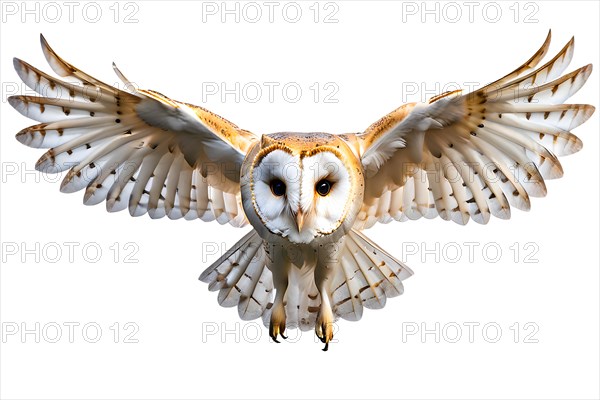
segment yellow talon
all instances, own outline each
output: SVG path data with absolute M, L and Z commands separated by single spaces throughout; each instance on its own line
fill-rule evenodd
M 315 325 L 315 332 L 317 336 L 325 346 L 322 351 L 328 351 L 329 342 L 333 339 L 333 315 L 326 308 L 324 313 L 322 309 L 318 316 L 317 321 Z
M 277 336 L 279 335 L 286 340 L 287 338 L 284 334 L 286 327 L 286 318 L 284 305 L 280 303 L 280 305 L 275 307 L 272 312 L 270 321 L 269 330 L 269 336 L 277 343 L 281 343 L 277 340 Z

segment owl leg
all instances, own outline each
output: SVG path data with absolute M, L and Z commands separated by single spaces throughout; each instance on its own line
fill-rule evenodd
M 283 303 L 284 294 L 287 288 L 287 278 L 284 286 L 277 286 L 277 291 L 271 315 L 269 329 L 269 334 L 272 339 L 277 343 L 279 343 L 276 336 L 280 335 L 284 339 L 288 339 L 284 334 L 286 326 L 286 320 L 285 307 Z
M 321 304 L 319 312 L 315 326 L 315 332 L 317 336 L 325 345 L 323 352 L 328 350 L 329 343 L 333 338 L 333 326 L 334 318 L 329 297 L 327 291 L 323 289 L 319 289 L 321 296 Z
M 285 258 L 282 253 L 281 249 L 274 248 L 273 261 L 269 268 L 272 272 L 274 286 L 276 290 L 275 299 L 272 308 L 269 327 L 269 334 L 275 343 L 279 343 L 276 336 L 280 335 L 284 339 L 288 339 L 284 334 L 286 326 L 286 317 L 284 300 L 288 285 L 289 262 Z
M 319 260 L 315 272 L 315 282 L 320 293 L 321 303 L 317 318 L 315 325 L 315 332 L 317 336 L 325 345 L 322 351 L 327 351 L 329 344 L 333 337 L 333 332 L 334 314 L 331 305 L 331 300 L 329 288 L 333 277 L 335 266 L 338 261 L 338 251 L 340 243 L 335 244 L 331 244 L 330 248 L 322 247 L 319 256 Z

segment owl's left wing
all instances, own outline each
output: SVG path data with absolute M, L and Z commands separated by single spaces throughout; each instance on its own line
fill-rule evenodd
M 550 42 L 550 33 L 542 47 L 518 69 L 493 83 L 471 93 L 451 92 L 431 98 L 428 103 L 415 103 L 404 105 L 372 125 L 358 137 L 365 176 L 365 194 L 362 208 L 354 228 L 367 228 L 378 222 L 439 217 L 465 225 L 470 218 L 485 225 L 492 215 L 504 219 L 510 218 L 510 206 L 523 210 L 530 209 L 530 197 L 541 197 L 546 195 L 545 179 L 560 178 L 563 172 L 557 156 L 572 154 L 582 148 L 582 142 L 569 131 L 585 122 L 594 112 L 594 106 L 582 104 L 562 104 L 583 86 L 592 71 L 592 66 L 588 65 L 563 75 L 572 57 L 574 44 L 573 39 L 553 58 L 538 69 L 533 70 L 546 53 Z
M 247 150 L 257 138 L 228 121 L 200 107 L 170 99 L 154 91 L 137 89 L 114 67 L 130 91 L 119 90 L 88 75 L 60 58 L 41 36 L 42 48 L 49 64 L 57 74 L 75 82 L 67 82 L 53 77 L 18 59 L 14 60 L 15 69 L 25 84 L 41 96 L 11 96 L 9 103 L 22 114 L 41 123 L 24 129 L 17 134 L 17 140 L 31 147 L 50 149 L 37 161 L 36 170 L 55 173 L 69 170 L 61 184 L 61 192 L 73 192 L 85 188 L 84 203 L 90 205 L 106 201 L 107 210 L 112 212 L 128 208 L 132 217 L 148 213 L 153 219 L 161 217 L 212 220 L 237 226 L 245 225 L 247 221 L 242 209 L 239 180 L 241 165 Z

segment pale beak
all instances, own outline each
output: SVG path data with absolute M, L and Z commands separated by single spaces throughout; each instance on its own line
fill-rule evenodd
M 301 232 L 304 222 L 304 214 L 302 210 L 301 209 L 297 209 L 299 210 L 295 213 L 295 221 L 298 232 Z

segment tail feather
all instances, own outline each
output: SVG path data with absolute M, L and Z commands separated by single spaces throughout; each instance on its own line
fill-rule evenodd
M 375 309 L 384 308 L 387 299 L 401 295 L 403 291 L 402 281 L 414 274 L 406 265 L 391 256 L 359 231 L 352 230 L 346 236 L 339 254 L 329 292 L 335 317 L 353 321 L 361 320 L 364 308 Z M 263 248 L 263 242 L 256 232 L 252 231 L 239 241 L 212 265 L 201 274 L 200 280 L 209 284 L 209 291 L 219 291 L 218 302 L 223 307 L 237 307 L 241 319 L 248 320 L 261 317 L 265 326 L 269 326 L 274 296 L 272 273 L 266 266 L 267 262 Z M 321 303 L 321 298 L 314 279 L 315 265 L 309 263 L 301 267 L 291 266 L 288 278 L 288 285 L 284 299 L 287 328 L 305 331 L 314 328 Z
M 345 246 L 341 253 L 341 265 L 334 278 L 332 285 L 333 310 L 336 315 L 344 319 L 356 321 L 362 317 L 363 307 L 374 309 L 384 308 L 387 299 L 401 295 L 403 291 L 402 281 L 414 273 L 404 264 L 390 255 L 380 247 L 358 231 L 352 230 L 346 235 Z
M 238 306 L 238 312 L 241 320 L 250 320 L 258 318 L 272 305 L 273 297 L 273 284 L 271 272 L 266 268 L 266 254 L 263 248 L 263 241 L 254 229 L 239 241 L 221 257 L 201 274 L 200 280 L 209 284 L 209 291 L 219 291 L 218 300 L 219 304 L 224 307 L 231 307 Z

